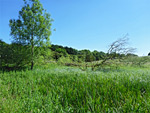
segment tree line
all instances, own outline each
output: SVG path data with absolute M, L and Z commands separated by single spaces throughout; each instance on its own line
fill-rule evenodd
M 49 47 L 45 47 L 35 46 L 34 50 L 35 49 L 36 50 L 34 54 L 34 58 L 35 62 L 41 57 L 43 57 L 43 60 L 52 61 L 58 61 L 60 58 L 65 57 L 69 58 L 70 59 L 74 62 L 80 62 L 78 63 L 84 62 L 88 62 L 97 61 L 103 59 L 105 56 L 107 54 L 101 51 L 101 52 L 96 51 L 96 50 L 92 52 L 89 50 L 79 50 L 69 47 L 64 47 L 59 45 L 55 45 L 53 44 Z M 24 45 L 16 43 L 14 43 L 8 44 L 1 40 L 0 41 L 0 66 L 2 70 L 16 70 L 21 69 L 30 65 L 32 58 L 31 49 L 30 45 Z
M 126 56 L 137 56 L 134 54 L 123 54 L 114 52 L 106 53 L 102 51 L 96 51 L 98 50 L 91 51 L 86 49 L 82 50 L 78 50 L 71 47 L 67 47 L 67 46 L 64 47 L 60 45 L 56 45 L 52 44 L 51 46 L 47 47 L 39 46 L 35 46 L 34 49 L 35 49 L 34 56 L 34 61 L 35 63 L 40 61 L 40 59 L 43 61 L 53 61 L 57 62 L 61 59 L 64 58 L 64 60 L 68 59 L 72 62 L 81 63 L 86 62 L 101 61 L 105 62 L 106 60 L 118 58 L 122 58 Z M 31 45 L 25 45 L 17 43 L 14 43 L 8 44 L 1 40 L 0 41 L 0 66 L 1 70 L 5 71 L 5 70 L 9 71 L 14 70 L 18 70 L 26 68 L 28 68 L 32 65 L 31 62 L 32 58 L 31 49 Z
M 82 50 L 78 50 L 70 47 L 65 47 L 58 45 L 56 45 L 52 44 L 50 48 L 52 50 L 53 54 L 53 60 L 54 58 L 57 62 L 58 61 L 60 57 L 65 56 L 63 57 L 67 57 L 69 56 L 73 61 L 78 62 L 88 62 L 97 61 L 103 59 L 106 55 L 107 54 L 101 51 L 100 52 L 96 50 L 95 49 L 92 53 L 91 51 L 86 49 Z

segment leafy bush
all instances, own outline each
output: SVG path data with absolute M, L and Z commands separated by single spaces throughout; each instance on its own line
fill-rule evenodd
M 59 64 L 72 63 L 72 61 L 69 57 L 65 57 L 63 56 L 59 58 L 58 63 Z

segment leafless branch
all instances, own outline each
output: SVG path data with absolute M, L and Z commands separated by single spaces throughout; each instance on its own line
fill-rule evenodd
M 128 34 L 126 35 L 122 38 L 119 39 L 115 41 L 111 44 L 110 44 L 109 48 L 107 52 L 107 56 L 104 58 L 102 62 L 93 66 L 93 69 L 98 66 L 102 66 L 103 65 L 109 60 L 116 58 L 120 60 L 121 60 L 121 57 L 118 55 L 124 54 L 125 55 L 134 53 L 136 49 L 131 47 L 128 47 L 128 44 L 129 38 L 127 38 Z

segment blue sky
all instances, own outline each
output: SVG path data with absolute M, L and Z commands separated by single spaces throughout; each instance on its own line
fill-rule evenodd
M 109 44 L 118 39 L 122 37 L 128 33 L 129 42 L 129 46 L 137 48 L 136 54 L 141 55 L 147 55 L 150 50 L 150 0 L 40 0 L 44 7 L 54 20 L 52 27 L 57 29 L 52 32 L 51 39 L 52 44 L 57 44 L 72 47 L 78 49 L 88 49 L 92 51 L 95 50 L 102 51 L 106 52 Z M 24 5 L 23 0 L 0 0 L 0 39 L 8 43 L 11 43 L 10 29 L 8 24 L 10 19 L 18 19 L 18 13 L 22 6 Z

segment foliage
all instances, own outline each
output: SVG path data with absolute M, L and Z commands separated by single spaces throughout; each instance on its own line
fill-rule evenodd
M 73 62 L 78 62 L 78 56 L 76 55 L 71 55 L 70 58 Z
M 50 40 L 49 37 L 51 33 L 50 28 L 51 30 L 51 23 L 52 19 L 50 19 L 50 15 L 44 10 L 42 5 L 39 0 L 29 0 L 28 2 L 25 0 L 24 0 L 24 4 L 25 4 L 19 12 L 19 16 L 17 20 L 13 19 L 10 20 L 11 33 L 9 34 L 11 34 L 13 38 L 15 43 L 19 43 L 19 44 L 28 46 L 29 47 L 31 52 L 30 51 L 31 57 L 31 71 L 33 68 L 34 64 L 35 56 L 37 56 L 37 54 L 35 54 L 36 48 L 35 50 L 35 46 L 49 46 L 50 42 L 48 41 Z
M 64 56 L 66 57 L 67 55 L 67 53 L 65 49 L 61 48 L 57 48 L 55 51 L 55 52 L 60 53 Z
M 57 61 L 59 64 L 63 64 L 70 63 L 78 66 L 81 64 L 79 63 L 92 62 L 88 64 L 88 67 L 91 67 L 93 71 L 94 70 L 98 70 L 95 68 L 101 68 L 101 69 L 106 67 L 113 68 L 117 68 L 121 66 L 122 65 L 126 65 L 142 67 L 146 66 L 147 62 L 149 62 L 149 57 L 139 57 L 136 55 L 132 53 L 125 54 L 113 53 L 107 54 L 101 51 L 100 52 L 96 51 L 96 50 L 92 52 L 89 50 L 82 50 L 78 51 L 77 49 L 77 55 L 69 54 L 65 48 L 70 48 L 57 45 L 52 45 L 52 47 L 47 48 L 46 46 L 40 47 L 35 47 L 37 56 L 35 60 L 35 64 L 38 65 L 47 63 L 53 61 L 56 63 Z M 30 56 L 26 56 L 28 55 L 32 55 L 30 53 L 30 47 L 28 47 L 28 45 L 17 44 L 19 43 L 6 44 L 5 42 L 1 41 L 1 45 L 0 52 L 1 56 L 0 61 L 1 59 L 1 66 L 0 64 L 1 69 L 9 71 L 13 70 L 17 70 L 27 66 L 29 66 L 30 61 L 31 61 Z M 70 64 L 66 64 L 69 65 L 71 65 Z
M 66 47 L 68 46 L 64 47 L 59 45 L 56 45 L 52 44 L 50 48 L 52 51 L 55 51 L 60 48 L 61 49 L 65 50 L 68 54 L 73 55 L 77 55 L 78 52 L 79 51 L 70 47 Z
M 74 49 L 70 47 L 64 47 L 67 53 L 73 55 L 77 55 L 78 54 L 78 50 Z
M 52 58 L 51 50 L 47 47 L 39 47 L 40 51 L 40 55 L 38 56 L 43 56 L 43 60 L 46 61 L 47 60 L 51 60 Z
M 5 63 L 5 59 L 6 55 L 5 54 L 9 51 L 6 51 L 6 47 L 8 46 L 6 43 L 1 40 L 0 41 L 0 68 L 2 68 Z
M 104 58 L 106 54 L 104 52 L 100 51 L 101 52 L 96 51 L 96 50 L 92 52 L 89 50 L 77 50 L 73 48 L 69 47 L 65 47 L 58 45 L 51 44 L 53 45 L 49 48 L 53 51 L 53 57 L 56 61 L 57 60 L 62 56 L 68 57 L 66 56 L 70 55 L 71 59 L 76 62 L 77 61 L 81 63 L 82 62 L 89 62 L 96 61 L 100 60 Z
M 94 56 L 96 61 L 98 61 L 102 59 L 105 59 L 103 58 L 107 55 L 105 53 L 101 51 L 102 52 L 99 52 L 95 50 L 91 53 L 93 53 L 93 57 Z
M 58 62 L 59 64 L 72 63 L 72 61 L 69 57 L 65 57 L 63 56 L 59 58 Z
M 127 57 L 125 61 L 127 63 L 131 65 L 131 66 L 142 67 L 146 66 L 147 65 L 145 64 L 150 62 L 150 57 L 148 56 L 139 57 L 135 56 L 129 56 L 131 57 Z
M 27 56 L 31 54 L 29 54 L 29 50 L 27 48 L 29 47 L 25 46 L 21 46 L 23 45 L 13 43 L 11 44 L 10 45 L 5 43 L 1 41 L 0 44 L 1 45 L 0 52 L 1 50 L 0 54 L 1 58 L 0 57 L 1 62 L 0 60 L 0 65 L 1 69 L 0 70 L 5 71 L 19 70 L 25 67 L 27 66 L 25 65 L 28 65 L 30 60 L 29 58 L 31 57 Z

